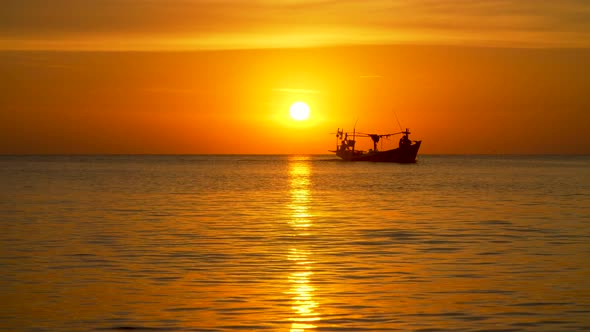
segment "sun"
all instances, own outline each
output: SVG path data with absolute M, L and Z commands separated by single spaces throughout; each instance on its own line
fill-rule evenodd
M 310 109 L 308 105 L 304 102 L 300 101 L 297 101 L 290 106 L 290 113 L 291 117 L 295 120 L 300 121 L 308 119 L 308 118 L 310 114 Z

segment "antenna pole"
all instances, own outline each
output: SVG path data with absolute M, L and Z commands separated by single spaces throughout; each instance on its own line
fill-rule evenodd
M 396 113 L 394 109 L 393 111 L 395 116 L 399 127 L 400 128 L 400 132 L 403 132 L 403 130 L 398 118 Z

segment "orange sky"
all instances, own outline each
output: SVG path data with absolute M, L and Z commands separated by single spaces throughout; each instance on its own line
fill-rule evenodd
M 368 1 L 364 2 L 288 1 L 164 1 L 126 0 L 89 1 L 57 0 L 51 4 L 35 0 L 9 1 L 8 10 L 0 13 L 0 153 L 325 153 L 335 145 L 334 135 L 328 135 L 339 127 L 350 130 L 358 118 L 357 129 L 367 132 L 390 132 L 399 130 L 393 111 L 423 144 L 420 153 L 590 153 L 590 4 L 584 1 L 565 1 L 548 4 L 534 1 Z M 289 117 L 289 104 L 299 100 L 309 103 L 312 112 L 309 120 L 297 123 Z

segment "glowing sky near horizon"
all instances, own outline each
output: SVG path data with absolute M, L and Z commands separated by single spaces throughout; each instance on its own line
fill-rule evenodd
M 590 153 L 590 1 L 420 0 L 316 1 L 159 0 L 3 0 L 0 14 L 0 154 L 73 153 L 325 153 L 336 145 L 330 133 L 339 128 L 352 129 L 357 118 L 359 131 L 389 132 L 398 130 L 394 110 L 404 126 L 411 128 L 412 138 L 424 140 L 420 153 Z M 312 109 L 306 121 L 295 121 L 289 114 L 290 105 L 300 100 Z

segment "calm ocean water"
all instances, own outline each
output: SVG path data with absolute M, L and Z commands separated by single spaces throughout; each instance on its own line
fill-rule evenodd
M 416 165 L 339 162 L 328 156 L 238 156 L 0 156 L 0 267 L 0 330 L 67 331 L 143 329 L 170 331 L 450 331 L 577 331 L 590 329 L 590 156 L 422 156 Z

